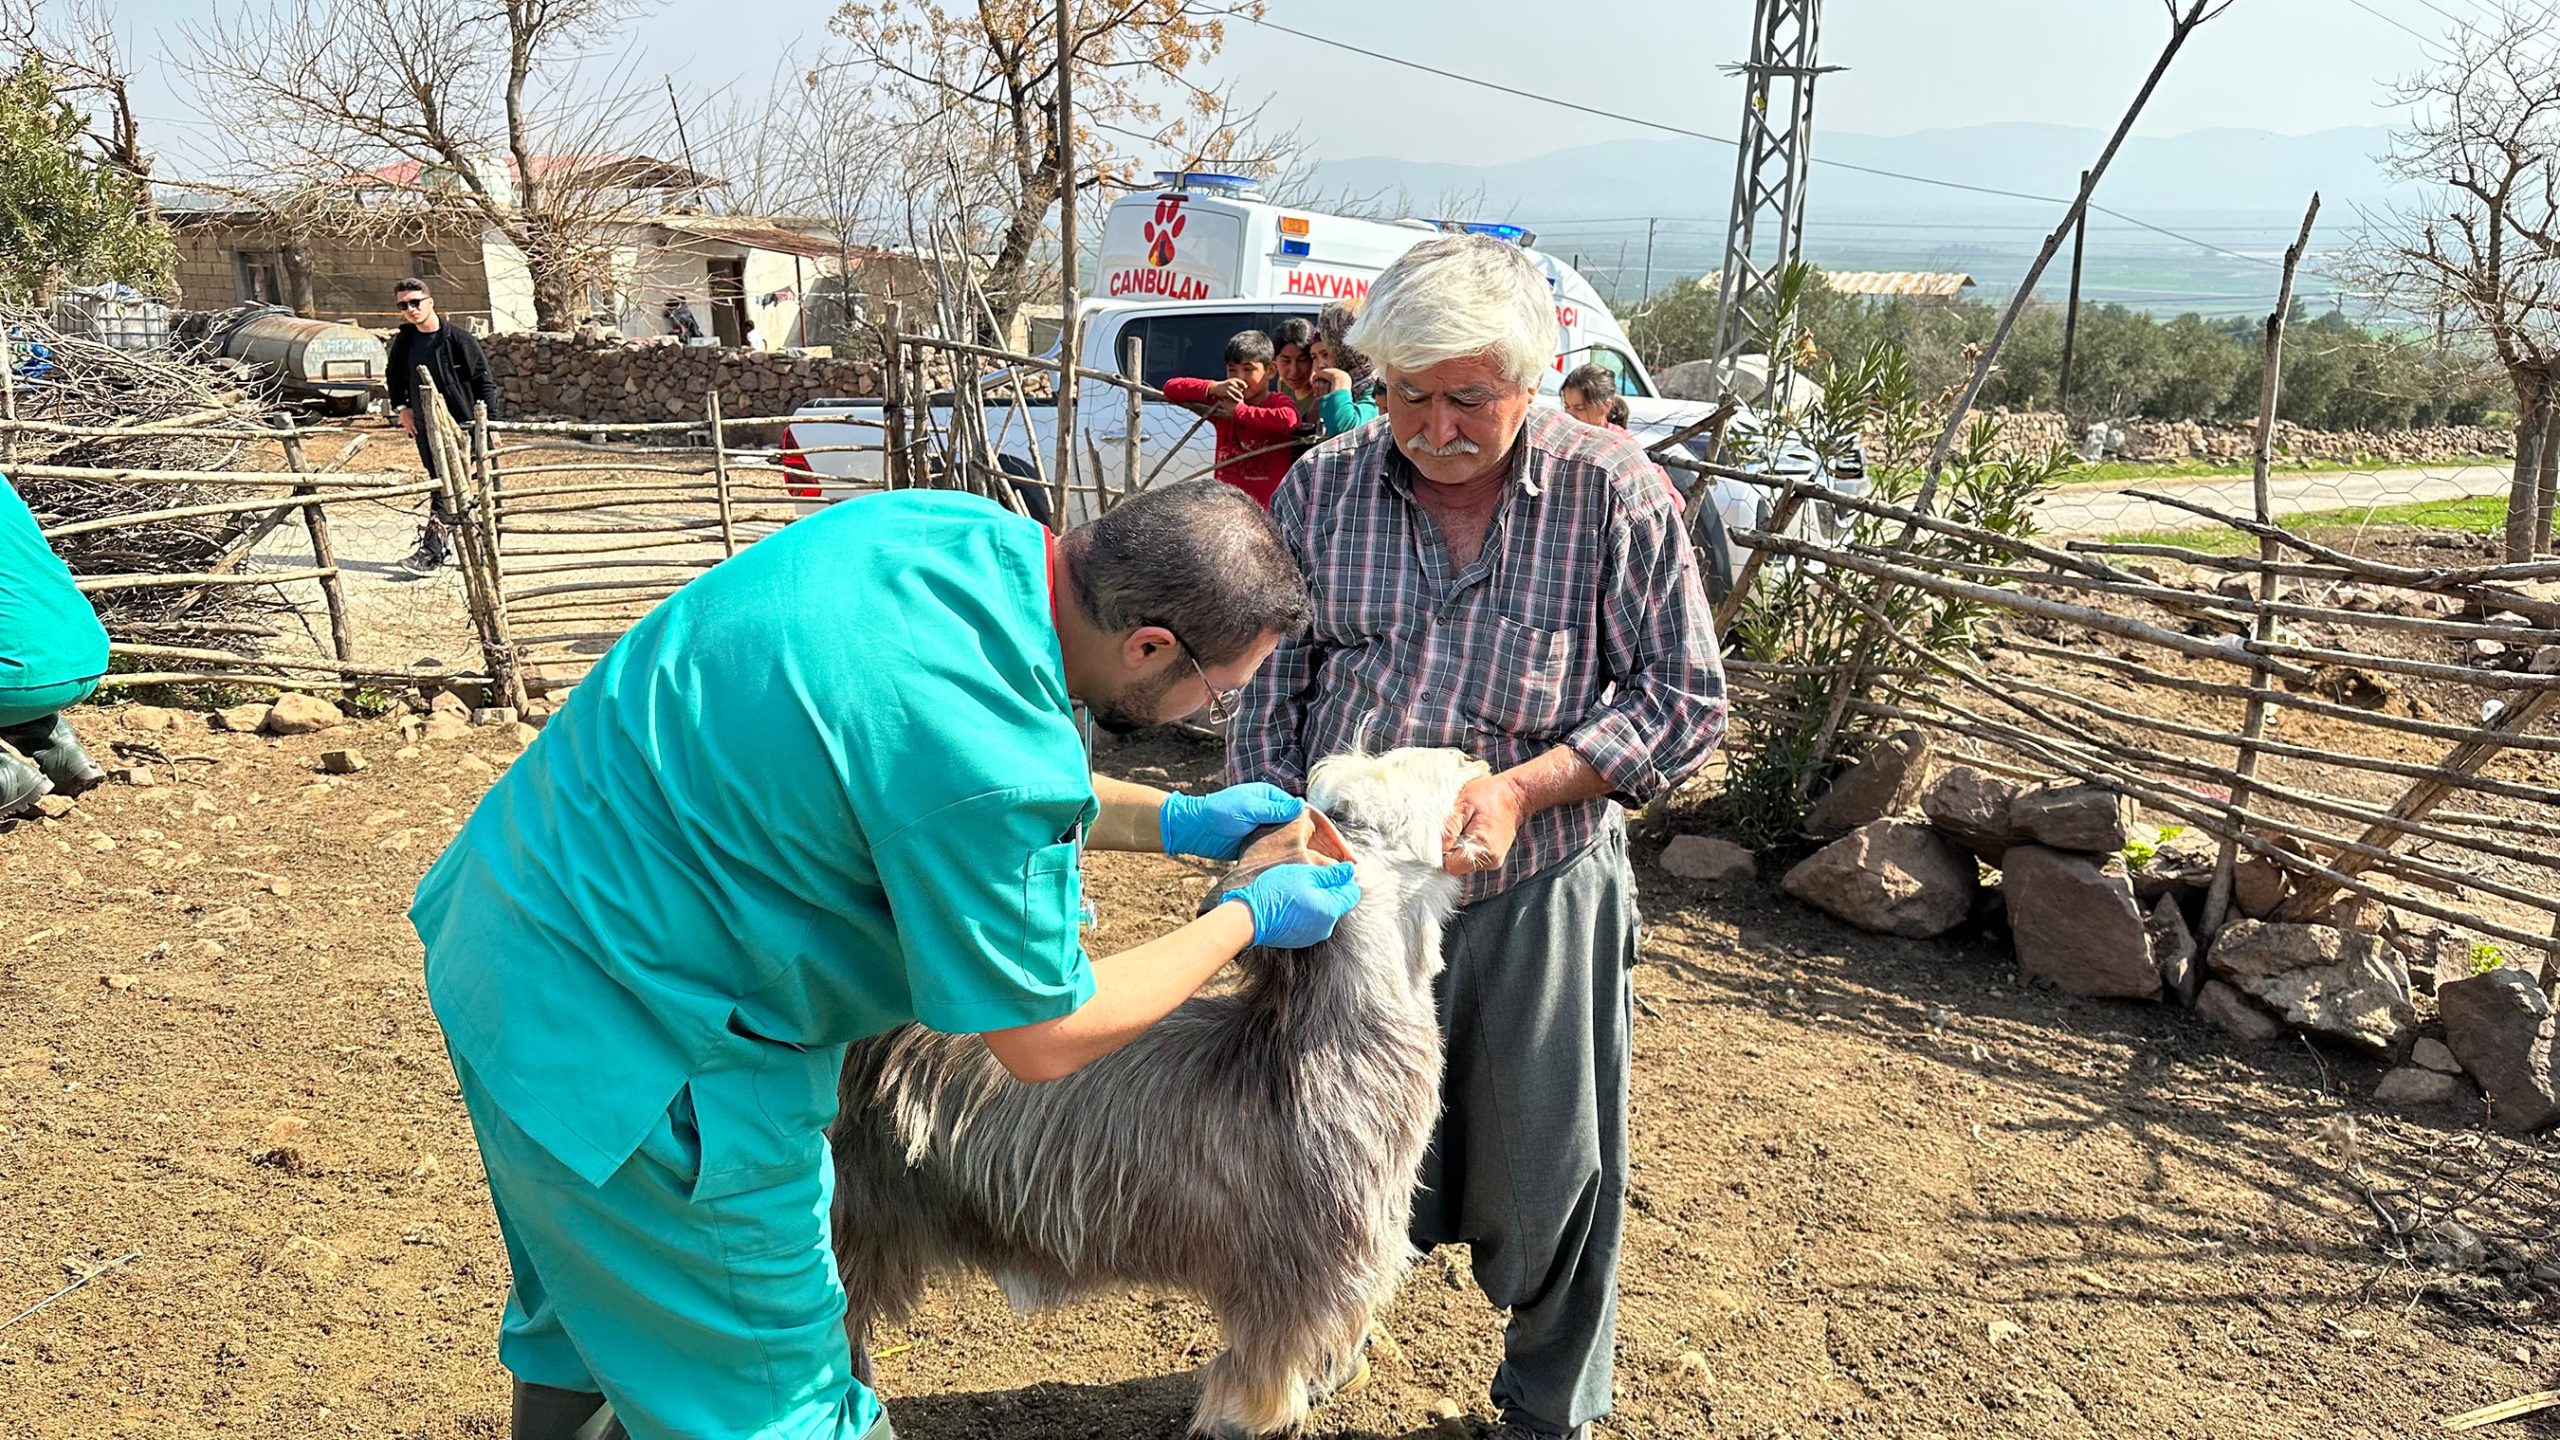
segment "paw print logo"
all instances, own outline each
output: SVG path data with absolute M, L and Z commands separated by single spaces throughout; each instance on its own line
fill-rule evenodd
M 1166 196 L 1158 199 L 1153 218 L 1144 225 L 1142 232 L 1147 242 L 1148 264 L 1154 268 L 1170 264 L 1176 257 L 1176 239 L 1183 231 L 1186 221 L 1182 211 L 1184 196 Z

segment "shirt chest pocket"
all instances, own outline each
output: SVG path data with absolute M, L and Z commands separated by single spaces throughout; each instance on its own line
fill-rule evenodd
M 1495 617 L 1488 633 L 1490 646 L 1478 645 L 1462 681 L 1466 714 L 1489 730 L 1526 737 L 1552 737 L 1567 719 L 1567 687 L 1573 650 L 1571 631 L 1541 629 L 1503 617 Z

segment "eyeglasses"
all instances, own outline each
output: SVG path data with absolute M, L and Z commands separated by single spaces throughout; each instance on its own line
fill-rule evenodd
M 422 308 L 428 301 L 423 297 L 416 298 L 395 300 L 395 307 L 400 310 L 410 310 Z
M 1213 722 L 1223 724 L 1232 720 L 1238 707 L 1241 690 L 1220 690 L 1211 683 L 1196 659 L 1196 652 L 1179 634 L 1171 631 L 1169 627 L 1163 627 L 1171 634 L 1198 678 L 1207 697 L 1207 708 Z

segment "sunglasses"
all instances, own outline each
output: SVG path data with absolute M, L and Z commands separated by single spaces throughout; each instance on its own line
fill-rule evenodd
M 425 297 L 395 300 L 395 307 L 400 310 L 410 310 L 422 308 L 427 302 Z

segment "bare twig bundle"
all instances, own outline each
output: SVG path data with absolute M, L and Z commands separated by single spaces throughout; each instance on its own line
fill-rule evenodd
M 238 372 L 165 352 L 135 353 L 60 332 L 31 310 L 0 307 L 0 323 L 11 336 L 10 417 L 0 421 L 0 465 L 46 529 L 83 525 L 55 539 L 55 548 L 78 576 L 228 576 L 239 569 L 247 549 L 274 528 L 262 510 L 174 516 L 132 525 L 95 525 L 97 521 L 197 507 L 217 510 L 240 495 L 214 484 L 153 482 L 134 475 L 72 477 L 26 470 L 219 472 L 237 466 L 258 434 L 267 430 L 268 406 Z M 92 598 L 115 635 L 188 644 L 219 639 L 236 648 L 255 638 L 257 616 L 289 607 L 259 587 L 230 585 L 199 588 L 132 587 L 97 591 Z

